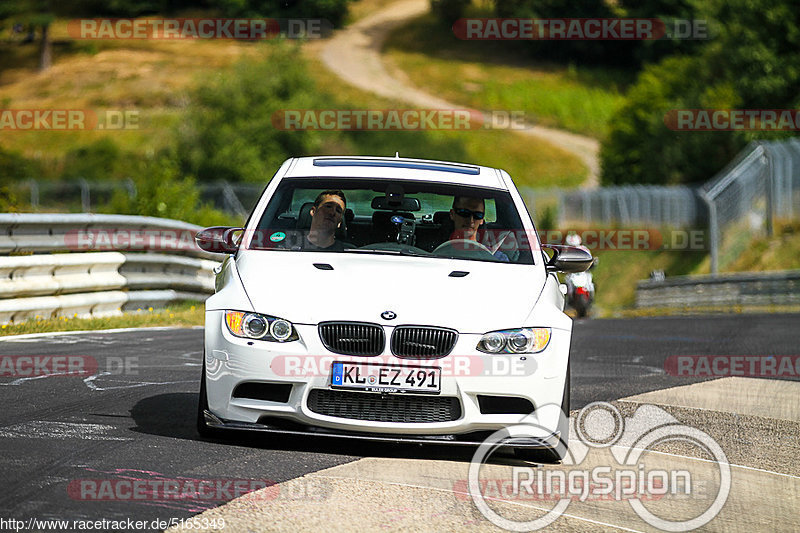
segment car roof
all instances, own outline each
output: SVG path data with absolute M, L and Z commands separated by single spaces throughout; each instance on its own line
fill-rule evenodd
M 283 178 L 312 177 L 337 177 L 368 178 L 392 180 L 406 179 L 509 190 L 503 178 L 504 172 L 494 168 L 453 162 L 395 157 L 345 156 L 298 157 L 290 161 Z

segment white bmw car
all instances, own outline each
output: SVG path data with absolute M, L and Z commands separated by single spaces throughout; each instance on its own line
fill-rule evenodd
M 499 169 L 456 163 L 400 158 L 356 157 L 309 157 L 288 159 L 271 180 L 243 228 L 210 227 L 197 234 L 197 243 L 205 250 L 227 254 L 216 277 L 216 293 L 206 300 L 205 349 L 198 414 L 198 432 L 208 436 L 224 430 L 246 430 L 361 439 L 476 445 L 494 431 L 526 422 L 538 429 L 510 442 L 519 454 L 561 458 L 566 450 L 569 404 L 569 357 L 572 321 L 564 312 L 564 299 L 555 272 L 578 272 L 590 267 L 593 258 L 585 249 L 549 245 L 550 255 L 543 253 L 529 214 L 508 173 Z

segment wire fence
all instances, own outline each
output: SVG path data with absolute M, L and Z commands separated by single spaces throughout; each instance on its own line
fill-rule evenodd
M 795 138 L 785 141 L 753 141 L 725 168 L 701 188 L 700 195 L 708 207 L 712 275 L 716 274 L 732 258 L 722 256 L 720 251 L 727 248 L 732 249 L 735 255 L 738 243 L 745 243 L 754 236 L 772 236 L 775 221 L 793 221 L 800 213 L 800 139 Z
M 683 227 L 694 226 L 704 221 L 705 209 L 696 192 L 696 188 L 685 186 L 668 187 L 635 185 L 573 190 L 548 189 L 544 190 L 525 188 L 520 191 L 530 211 L 541 217 L 543 212 L 540 206 L 544 205 L 545 211 L 549 206 L 556 205 L 557 221 L 559 225 L 578 223 L 607 225 L 614 224 L 628 226 L 633 224 L 664 227 Z
M 732 257 L 720 257 L 720 250 L 724 248 L 736 251 L 735 242 L 745 243 L 752 235 L 772 235 L 774 220 L 791 221 L 800 217 L 800 137 L 783 141 L 753 141 L 726 167 L 709 181 L 699 186 L 656 186 L 644 185 L 604 187 L 594 189 L 520 188 L 520 192 L 537 225 L 554 224 L 554 229 L 580 224 L 588 226 L 610 225 L 665 228 L 708 228 L 712 273 L 717 273 Z M 20 200 L 28 200 L 32 211 L 56 207 L 88 213 L 108 202 L 116 190 L 135 198 L 137 191 L 133 181 L 129 180 L 114 183 L 79 180 L 72 182 L 49 182 L 31 179 L 18 184 L 16 192 Z M 263 192 L 264 184 L 240 184 L 218 182 L 199 184 L 200 198 L 218 209 L 245 219 Z
M 41 210 L 63 210 L 90 213 L 109 203 L 115 194 L 122 193 L 133 199 L 138 194 L 133 180 L 128 179 L 114 182 L 102 181 L 90 181 L 83 179 L 74 181 L 54 182 L 30 179 L 19 183 L 15 188 L 15 194 L 20 202 L 27 202 L 31 211 L 37 212 Z M 227 182 L 198 184 L 201 201 L 227 213 L 246 218 L 260 196 L 264 186 L 253 184 L 234 184 Z

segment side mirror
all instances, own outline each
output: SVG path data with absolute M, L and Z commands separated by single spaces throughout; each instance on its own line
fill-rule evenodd
M 548 272 L 578 273 L 588 270 L 594 262 L 594 258 L 587 248 L 562 245 L 544 244 L 541 246 L 547 248 L 553 251 L 553 255 L 545 265 Z
M 238 249 L 243 233 L 243 228 L 218 226 L 203 229 L 195 235 L 195 241 L 200 248 L 208 252 L 217 253 L 235 253 Z

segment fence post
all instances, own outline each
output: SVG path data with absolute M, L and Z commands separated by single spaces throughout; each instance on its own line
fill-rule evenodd
M 715 277 L 718 273 L 718 254 L 719 250 L 718 231 L 718 224 L 716 206 L 713 200 L 708 196 L 706 192 L 701 190 L 700 192 L 700 196 L 707 206 L 709 214 L 709 239 L 711 262 L 711 275 Z
M 88 182 L 83 178 L 79 178 L 79 183 L 81 191 L 81 197 L 82 211 L 85 213 L 89 213 L 91 208 L 90 197 L 90 187 Z
M 774 233 L 773 226 L 774 209 L 773 172 L 774 167 L 773 162 L 773 154 L 766 143 L 760 142 L 763 148 L 762 156 L 762 161 L 765 166 L 766 176 L 766 231 L 768 237 L 772 237 Z
M 135 183 L 131 178 L 127 178 L 125 181 L 125 185 L 127 190 L 128 190 L 129 197 L 131 200 L 135 199 L 137 195 L 137 191 Z
M 39 207 L 39 189 L 38 182 L 32 178 L 28 180 L 30 192 L 30 199 L 31 207 L 33 211 L 38 211 Z
M 228 211 L 234 213 L 245 218 L 248 214 L 239 200 L 230 184 L 226 181 L 221 181 L 220 184 L 222 191 L 224 201 Z

